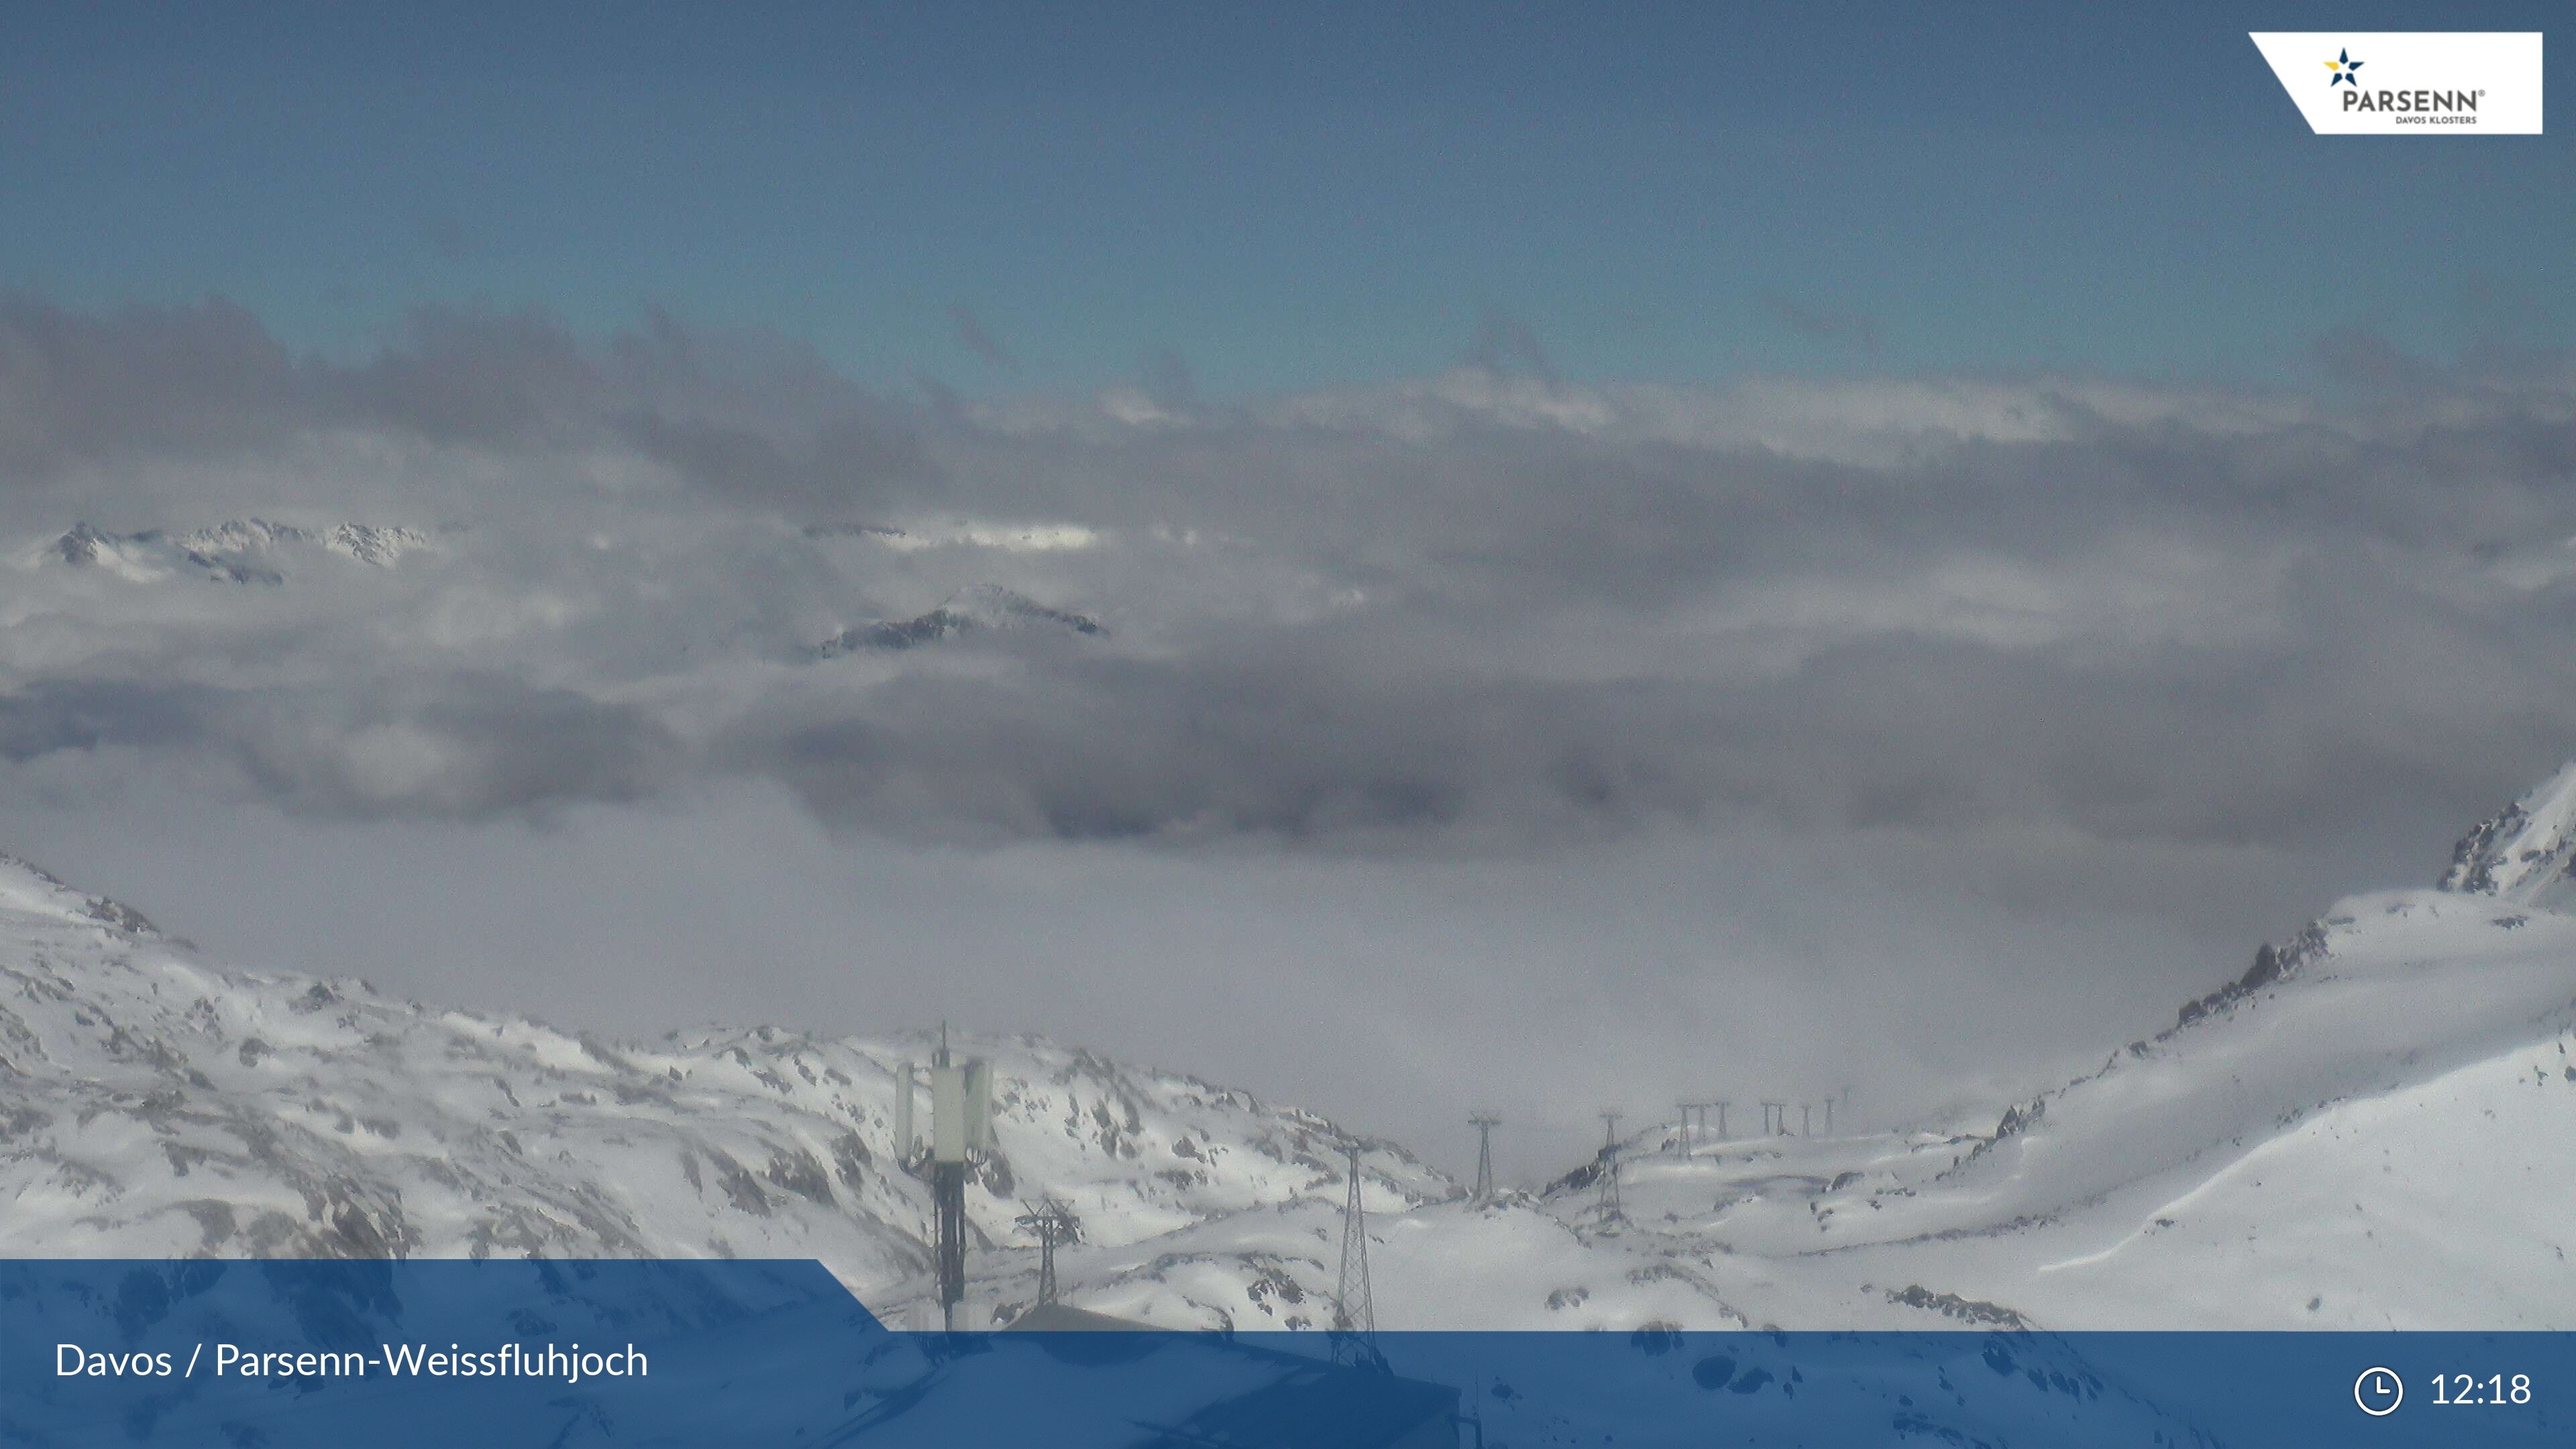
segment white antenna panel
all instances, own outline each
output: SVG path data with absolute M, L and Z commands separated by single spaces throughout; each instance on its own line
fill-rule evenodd
M 935 1065 L 932 1069 L 932 1155 L 935 1162 L 961 1163 L 965 1160 L 967 1144 L 966 1115 L 966 1068 L 955 1065 Z
M 993 1146 L 993 1125 L 990 1063 L 982 1058 L 965 1063 L 964 1118 L 965 1145 L 970 1151 L 989 1152 Z
M 914 1144 L 914 1064 L 908 1059 L 901 1063 L 896 1076 L 896 1091 L 894 1121 L 895 1158 L 899 1164 L 910 1157 Z

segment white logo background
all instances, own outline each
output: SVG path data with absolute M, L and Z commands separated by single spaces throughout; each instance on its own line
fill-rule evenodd
M 2466 33 L 2274 32 L 2249 35 L 2313 130 L 2320 134 L 2403 134 L 2463 136 L 2542 133 L 2542 33 Z M 2346 109 L 2343 93 L 2357 89 L 2376 98 L 2379 92 L 2468 92 L 2479 96 L 2475 111 L 2458 113 Z M 2334 84 L 2327 63 L 2346 53 L 2360 65 L 2353 84 Z M 2474 117 L 2474 125 L 2453 117 Z

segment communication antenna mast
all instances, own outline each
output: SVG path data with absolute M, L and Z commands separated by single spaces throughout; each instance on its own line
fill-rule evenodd
M 1383 1362 L 1374 1346 L 1374 1314 L 1363 1203 L 1359 1142 L 1350 1139 L 1343 1144 L 1348 1163 L 1342 1249 L 1334 1308 L 1333 1355 L 1336 1362 L 1357 1365 Z
M 1036 1305 L 1046 1305 L 1058 1302 L 1058 1284 L 1055 1253 L 1059 1243 L 1079 1242 L 1079 1221 L 1067 1205 L 1052 1197 L 1042 1197 L 1036 1204 L 1023 1203 L 1029 1209 L 1015 1220 L 1018 1226 L 1035 1232 L 1040 1239 L 1041 1263 Z
M 1475 1186 L 1469 1200 L 1470 1206 L 1484 1206 L 1494 1201 L 1496 1196 L 1491 1155 L 1491 1131 L 1502 1122 L 1498 1114 L 1490 1112 L 1479 1112 L 1471 1115 L 1469 1121 L 1479 1132 L 1479 1150 Z
M 1623 1114 L 1615 1109 L 1605 1109 L 1599 1114 L 1605 1122 L 1605 1142 L 1600 1154 L 1596 1174 L 1599 1183 L 1598 1220 L 1606 1226 L 1625 1222 L 1620 1190 L 1617 1124 Z
M 945 1329 L 954 1332 L 965 1291 L 965 1239 L 964 1188 L 968 1166 L 988 1159 L 993 1146 L 989 1063 L 982 1059 L 952 1060 L 945 1022 L 928 1074 L 931 1099 L 931 1132 L 926 1143 L 913 1134 L 913 1090 L 919 1074 L 911 1061 L 902 1062 L 897 1076 L 896 1133 L 899 1159 L 908 1172 L 928 1168 L 932 1191 L 937 1295 Z

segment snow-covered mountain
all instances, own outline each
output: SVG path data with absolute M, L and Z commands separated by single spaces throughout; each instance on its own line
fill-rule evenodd
M 72 567 L 97 568 L 140 583 L 176 576 L 195 576 L 221 582 L 279 584 L 287 578 L 281 563 L 300 553 L 328 553 L 378 567 L 391 567 L 407 554 L 434 546 L 430 534 L 412 528 L 345 522 L 313 529 L 248 517 L 184 531 L 151 530 L 119 534 L 80 522 L 47 545 L 46 557 Z
M 1992 1131 L 1760 1137 L 1685 1144 L 1673 1124 L 1647 1128 L 1622 1144 L 1623 1223 L 1600 1221 L 1595 1168 L 1570 1171 L 1544 1194 L 1480 1209 L 1439 1203 L 1379 1225 L 1375 1263 L 1380 1321 L 1408 1327 L 1629 1327 L 1662 1319 L 1700 1327 L 2382 1328 L 2576 1327 L 2576 1226 L 2565 1207 L 2576 1195 L 2576 917 L 2559 913 L 2576 810 L 2576 766 L 2471 833 L 2441 888 L 2352 896 L 2280 947 L 2265 945 L 2243 976 L 2183 1006 L 2169 1026 L 2112 1051 L 2094 1073 L 2000 1112 Z M 1094 1252 L 1084 1260 L 1083 1299 L 1160 1320 L 1205 1321 L 1209 1287 L 1166 1293 L 1134 1253 Z M 1233 1249 L 1307 1267 L 1303 1290 L 1324 1291 L 1333 1260 L 1281 1223 L 1218 1221 L 1189 1232 L 1185 1276 Z
M 1735 1207 L 1708 1225 L 1776 1250 L 1833 1257 L 1843 1277 L 1971 1299 L 2053 1327 L 2554 1327 L 2576 1322 L 2566 1201 L 2576 1118 L 2576 919 L 2457 893 L 2402 891 L 2352 897 L 2230 988 L 2189 1004 L 2174 1027 L 2116 1050 L 2096 1072 L 2005 1112 L 1991 1136 L 1965 1142 L 1899 1142 L 1831 1168 L 1854 1177 L 1798 1202 Z
M 210 966 L 123 906 L 77 892 L 30 866 L 0 857 L 0 1196 L 0 1255 L 768 1256 L 820 1259 L 873 1305 L 903 1300 L 927 1265 L 927 1187 L 891 1165 L 892 1073 L 903 1059 L 927 1060 L 929 1037 L 834 1042 L 767 1028 L 679 1037 L 653 1046 L 606 1042 L 515 1019 L 436 1010 L 384 997 L 357 981 L 235 973 Z M 969 1185 L 969 1218 L 990 1239 L 1007 1238 L 1024 1198 L 1051 1193 L 1080 1213 L 1092 1242 L 1123 1245 L 1225 1215 L 1335 1199 L 1343 1192 L 1339 1129 L 1324 1120 L 1183 1077 L 1137 1070 L 1034 1040 L 960 1041 L 996 1064 L 999 1153 Z M 1452 1195 L 1451 1183 L 1393 1146 L 1368 1143 L 1361 1163 L 1369 1202 L 1391 1212 Z
M 989 582 L 961 590 L 936 607 L 917 616 L 853 627 L 824 641 L 813 650 L 818 658 L 829 659 L 860 651 L 899 651 L 978 633 L 1037 629 L 1097 637 L 1107 633 L 1103 624 L 1088 616 L 1046 605 L 1010 589 Z
M 2576 1327 L 2576 1226 L 2576 916 L 2552 910 L 2573 795 L 2565 774 L 2471 834 L 2442 889 L 2356 895 L 2081 1078 L 2000 1111 L 1993 1129 L 1684 1141 L 1666 1124 L 1621 1144 L 1622 1221 L 1604 1221 L 1593 1169 L 1478 1207 L 1401 1148 L 1372 1142 L 1363 1160 L 1379 1325 L 1390 1328 L 2315 1327 Z M 877 1309 L 900 1316 L 926 1295 L 927 1189 L 889 1163 L 892 1072 L 929 1051 L 926 1036 L 838 1042 L 762 1027 L 631 1045 L 384 998 L 359 983 L 219 970 L 123 908 L 10 861 L 0 873 L 0 1254 L 755 1255 L 820 1258 Z M 962 1043 L 997 1063 L 1000 1153 L 970 1186 L 972 1297 L 991 1313 L 1029 1301 L 1037 1256 L 1011 1222 L 1040 1193 L 1067 1200 L 1085 1228 L 1059 1265 L 1068 1302 L 1161 1325 L 1292 1329 L 1326 1324 L 1340 1245 L 1338 1128 L 1223 1088 L 1024 1038 Z

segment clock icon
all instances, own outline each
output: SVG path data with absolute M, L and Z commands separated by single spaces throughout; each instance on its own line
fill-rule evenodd
M 2396 1411 L 2403 1399 L 2403 1384 L 2397 1373 L 2387 1367 L 2372 1367 L 2362 1372 L 2356 1379 L 2353 1390 L 2355 1402 L 2362 1412 L 2373 1417 L 2383 1417 Z

